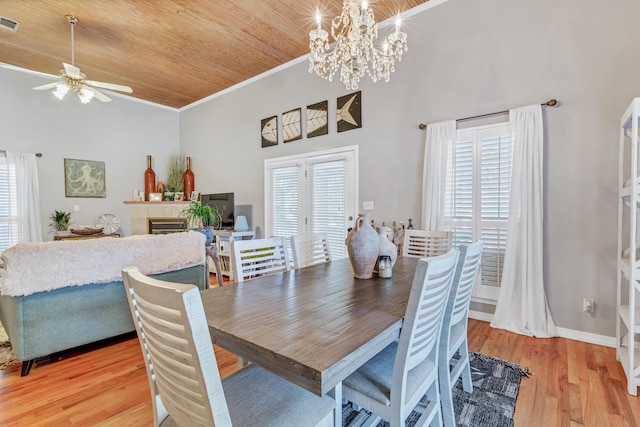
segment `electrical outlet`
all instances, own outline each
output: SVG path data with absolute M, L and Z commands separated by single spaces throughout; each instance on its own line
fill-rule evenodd
M 78 205 L 74 205 L 74 210 L 75 212 L 79 212 L 80 210 L 80 206 Z
M 589 298 L 583 298 L 583 311 L 586 312 L 593 313 L 595 310 L 595 302 L 593 299 Z

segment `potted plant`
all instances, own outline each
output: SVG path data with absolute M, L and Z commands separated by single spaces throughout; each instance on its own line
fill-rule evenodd
M 181 211 L 180 216 L 187 218 L 189 226 L 203 233 L 207 238 L 205 244 L 207 246 L 211 245 L 213 238 L 213 230 L 219 228 L 222 222 L 222 216 L 220 211 L 216 206 L 204 205 L 197 201 L 191 201 L 188 206 Z
M 174 200 L 174 196 L 176 192 L 183 192 L 184 186 L 183 178 L 184 170 L 184 157 L 177 154 L 175 154 L 170 157 L 168 168 L 168 174 L 166 184 L 166 189 L 165 196 L 166 200 Z
M 71 214 L 70 212 L 60 211 L 55 210 L 53 214 L 50 215 L 50 219 L 52 222 L 49 226 L 54 226 L 56 231 L 58 235 L 64 235 L 69 234 L 69 230 L 70 218 Z

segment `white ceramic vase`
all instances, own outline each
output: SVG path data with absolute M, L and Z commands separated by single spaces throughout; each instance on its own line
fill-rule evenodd
M 398 253 L 397 248 L 395 244 L 389 240 L 388 236 L 387 231 L 381 228 L 379 232 L 379 256 L 385 255 L 390 256 L 391 260 L 391 267 L 393 268 L 397 259 Z
M 357 219 L 354 228 L 349 232 L 346 242 L 348 252 L 350 260 L 354 273 L 354 277 L 360 279 L 368 279 L 372 277 L 374 268 L 378 259 L 379 249 L 379 237 L 369 222 L 368 216 L 360 214 Z

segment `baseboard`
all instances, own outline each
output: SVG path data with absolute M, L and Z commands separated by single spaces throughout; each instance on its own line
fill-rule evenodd
M 558 327 L 557 329 L 560 337 L 566 338 L 570 339 L 603 346 L 614 348 L 616 347 L 616 337 L 607 336 L 580 331 L 564 328 Z
M 493 313 L 481 312 L 482 311 L 469 310 L 469 318 L 470 318 L 487 322 L 491 322 L 492 321 Z
M 616 347 L 616 341 L 615 337 L 606 336 L 587 332 L 558 327 L 557 329 L 560 337 L 602 346 L 614 348 Z M 469 312 L 469 318 L 488 322 L 492 322 L 493 313 L 489 313 L 471 310 Z

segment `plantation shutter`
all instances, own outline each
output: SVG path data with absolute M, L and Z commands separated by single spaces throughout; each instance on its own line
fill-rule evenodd
M 300 199 L 302 195 L 301 186 L 301 180 L 300 176 L 303 172 L 301 165 L 296 163 L 273 167 L 270 171 L 270 177 L 267 190 L 267 198 L 270 199 L 268 216 L 270 219 L 269 229 L 271 230 L 270 236 L 278 236 L 287 237 L 298 233 L 300 228 Z
M 487 286 L 499 287 L 502 273 L 507 232 L 507 224 L 509 212 L 509 187 L 511 172 L 511 143 L 508 135 L 484 138 L 481 142 L 482 157 L 481 178 L 481 225 L 481 237 L 484 242 L 484 247 L 481 265 L 481 275 L 482 285 Z
M 15 170 L 9 170 L 5 153 L 0 151 L 0 253 L 11 246 L 20 243 L 16 236 L 21 236 L 20 223 L 18 219 L 17 205 L 16 201 L 17 197 L 15 174 Z
M 353 197 L 349 190 L 351 186 L 349 184 L 352 167 L 348 157 L 338 156 L 338 159 L 328 158 L 310 159 L 308 170 L 309 199 L 310 203 L 309 210 L 310 214 L 309 225 L 309 233 L 326 232 L 330 246 L 332 255 L 335 259 L 347 257 L 345 242 L 347 230 L 349 226 L 347 209 Z
M 461 138 L 453 144 L 448 161 L 448 176 L 445 194 L 445 212 L 446 222 L 451 228 L 452 245 L 456 247 L 462 244 L 469 244 L 473 242 L 473 143 L 472 138 Z
M 482 299 L 497 301 L 504 259 L 509 205 L 509 188 L 511 169 L 511 142 L 509 136 L 510 132 L 508 124 L 499 124 L 457 131 L 457 140 L 450 148 L 448 159 L 445 193 L 445 224 L 452 234 L 452 245 L 456 247 L 462 244 L 469 244 L 479 239 L 483 239 L 484 247 L 480 270 L 474 291 L 474 297 Z

